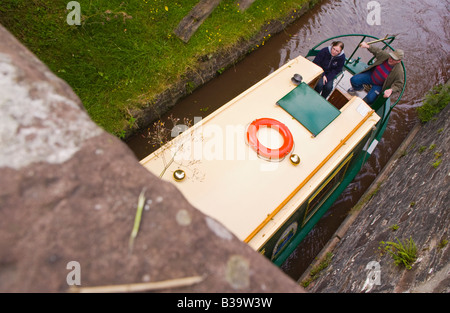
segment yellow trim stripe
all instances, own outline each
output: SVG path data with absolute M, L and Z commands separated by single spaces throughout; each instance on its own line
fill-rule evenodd
M 371 110 L 346 137 L 342 140 L 340 142 L 322 162 L 316 167 L 298 187 L 263 221 L 244 241 L 246 243 L 253 239 L 260 230 L 267 225 L 270 220 L 295 196 L 301 188 L 303 188 L 306 184 L 332 157 L 354 134 L 372 115 L 376 111 Z

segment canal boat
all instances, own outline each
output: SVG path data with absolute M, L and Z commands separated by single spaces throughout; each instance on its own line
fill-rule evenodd
M 284 262 L 354 178 L 371 155 L 384 132 L 393 108 L 401 98 L 404 88 L 395 102 L 380 96 L 371 106 L 364 101 L 364 92 L 353 96 L 347 93 L 350 78 L 372 63 L 374 59 L 368 59 L 358 46 L 361 42 L 369 40 L 377 41 L 381 48 L 394 50 L 391 45 L 395 38 L 387 36 L 381 39 L 370 35 L 352 34 L 328 38 L 310 49 L 307 55 L 293 59 L 191 127 L 175 127 L 172 131 L 173 139 L 142 160 L 141 164 L 151 172 L 174 184 L 191 204 L 205 214 L 219 222 L 238 238 L 279 266 Z M 343 71 L 336 77 L 334 89 L 326 100 L 313 89 L 324 70 L 310 60 L 321 50 L 335 40 L 352 41 L 356 46 L 346 59 Z

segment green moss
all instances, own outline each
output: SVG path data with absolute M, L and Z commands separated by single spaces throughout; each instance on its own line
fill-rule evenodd
M 301 282 L 301 285 L 305 288 L 309 286 L 309 284 L 319 278 L 322 271 L 328 267 L 333 257 L 333 253 L 329 252 L 325 255 L 325 257 L 317 266 L 312 269 L 310 273 L 308 278 Z

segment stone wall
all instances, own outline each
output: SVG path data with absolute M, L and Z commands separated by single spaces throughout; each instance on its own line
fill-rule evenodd
M 100 129 L 90 120 L 78 98 L 67 84 L 58 78 L 6 30 L 0 25 L 0 141 L 0 292 L 64 292 L 69 290 L 67 279 L 75 268 L 67 265 L 74 260 L 80 265 L 81 287 L 156 282 L 188 277 L 200 277 L 201 281 L 189 286 L 161 290 L 181 292 L 303 292 L 300 287 L 271 263 L 235 237 L 219 223 L 202 214 L 188 203 L 173 185 L 163 182 L 142 167 L 129 149 L 121 141 Z M 133 228 L 139 196 L 143 192 L 145 199 L 139 231 L 131 250 L 129 243 L 130 235 Z
M 450 292 L 450 250 L 446 242 L 449 238 L 450 210 L 450 108 L 448 104 L 435 120 L 419 127 L 408 145 L 398 151 L 389 167 L 389 173 L 385 173 L 374 184 L 381 186 L 355 216 L 348 219 L 353 221 L 345 231 L 339 232 L 333 240 L 336 246 L 328 251 L 335 254 L 329 266 L 316 281 L 311 284 L 307 290 L 314 292 Z M 395 265 L 392 257 L 384 251 L 381 242 L 392 242 L 403 241 L 411 238 L 417 246 L 417 260 L 410 270 Z M 308 272 L 302 279 L 307 278 Z

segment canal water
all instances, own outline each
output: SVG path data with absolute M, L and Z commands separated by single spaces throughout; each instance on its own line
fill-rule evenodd
M 186 117 L 193 121 L 195 117 L 205 117 L 290 60 L 300 55 L 306 55 L 310 47 L 329 37 L 352 33 L 370 34 L 381 38 L 388 34 L 398 34 L 393 48 L 405 50 L 405 64 L 407 72 L 407 89 L 402 99 L 393 111 L 386 132 L 367 164 L 332 207 L 281 267 L 283 271 L 295 280 L 299 278 L 332 236 L 346 217 L 348 212 L 364 193 L 410 131 L 417 122 L 416 109 L 421 103 L 424 94 L 432 87 L 449 79 L 450 47 L 450 24 L 449 20 L 450 0 L 398 0 L 394 1 L 382 0 L 377 1 L 353 0 L 330 0 L 323 1 L 302 17 L 293 25 L 271 39 L 244 59 L 178 102 L 174 108 L 162 117 L 164 121 L 170 114 L 181 119 Z M 145 132 L 128 139 L 127 143 L 140 160 L 152 152 L 154 148 L 149 144 Z M 379 6 L 379 19 L 373 18 L 376 14 L 377 6 L 368 6 L 369 2 Z

